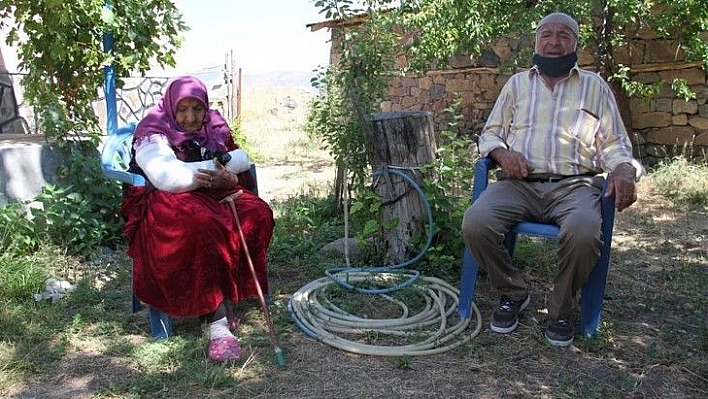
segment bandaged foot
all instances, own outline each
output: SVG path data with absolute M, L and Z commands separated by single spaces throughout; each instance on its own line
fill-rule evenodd
M 210 339 L 208 347 L 208 356 L 211 361 L 222 363 L 238 360 L 241 355 L 241 348 L 238 340 L 231 332 L 229 328 L 229 323 L 226 317 L 224 317 L 209 324 Z

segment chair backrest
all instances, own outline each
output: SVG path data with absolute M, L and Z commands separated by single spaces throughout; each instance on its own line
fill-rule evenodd
M 131 155 L 132 138 L 136 125 L 133 123 L 120 128 L 114 133 L 108 135 L 101 152 L 101 165 L 104 176 L 135 186 L 141 186 L 145 185 L 145 181 L 144 177 L 138 174 L 128 172 Z

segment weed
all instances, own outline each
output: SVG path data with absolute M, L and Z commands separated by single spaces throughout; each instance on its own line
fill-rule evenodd
M 685 157 L 677 157 L 668 161 L 661 163 L 649 177 L 655 190 L 661 195 L 669 199 L 677 206 L 683 209 L 688 209 L 708 211 L 708 167 L 690 163 Z
M 414 367 L 412 358 L 409 356 L 398 356 L 400 357 L 395 357 L 391 358 L 391 362 L 395 368 L 403 370 L 415 370 L 415 367 Z

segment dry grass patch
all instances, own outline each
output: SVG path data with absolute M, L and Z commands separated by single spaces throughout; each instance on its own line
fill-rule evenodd
M 258 166 L 259 195 L 269 202 L 275 199 L 282 199 L 304 193 L 321 192 L 330 187 L 334 177 L 333 159 L 324 148 L 321 141 L 310 137 L 303 131 L 302 126 L 306 120 L 307 108 L 314 95 L 304 89 L 295 87 L 271 87 L 251 88 L 245 87 L 242 102 L 242 111 L 241 128 L 252 146 L 258 150 L 255 159 Z

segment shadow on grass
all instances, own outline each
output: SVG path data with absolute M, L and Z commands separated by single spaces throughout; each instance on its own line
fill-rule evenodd
M 232 365 L 214 365 L 205 359 L 206 341 L 197 320 L 176 320 L 178 336 L 166 341 L 151 341 L 145 313 L 130 314 L 129 262 L 118 249 L 115 264 L 87 274 L 75 292 L 55 304 L 26 301 L 3 307 L 0 327 L 2 338 L 1 396 L 32 397 L 93 397 L 97 396 L 146 397 L 262 396 L 267 397 L 355 396 L 362 397 L 424 397 L 432 395 L 498 397 L 705 397 L 708 392 L 707 323 L 708 262 L 705 246 L 708 222 L 705 213 L 676 212 L 665 204 L 641 205 L 618 214 L 600 337 L 590 341 L 577 336 L 573 346 L 565 350 L 549 347 L 543 336 L 543 312 L 555 263 L 553 241 L 520 241 L 516 257 L 523 264 L 531 289 L 532 303 L 514 334 L 493 334 L 487 326 L 496 298 L 483 274 L 479 280 L 476 301 L 483 314 L 483 332 L 468 344 L 441 355 L 396 359 L 347 353 L 310 339 L 291 322 L 285 305 L 291 293 L 314 278 L 322 277 L 324 269 L 335 261 L 316 254 L 317 237 L 335 237 L 336 226 L 319 223 L 279 233 L 273 244 L 285 258 L 270 258 L 272 315 L 286 356 L 286 370 L 278 370 L 257 303 L 245 303 L 239 310 L 241 321 L 239 336 L 244 348 L 244 360 Z M 317 216 L 317 207 L 291 210 Z

